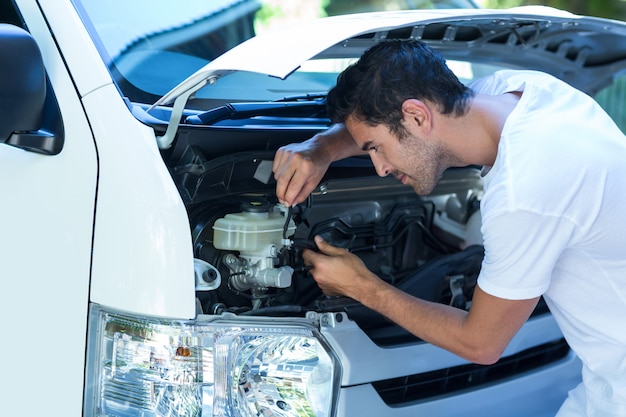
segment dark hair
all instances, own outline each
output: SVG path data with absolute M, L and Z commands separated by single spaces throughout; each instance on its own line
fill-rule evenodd
M 351 115 L 373 126 L 381 124 L 388 126 L 398 137 L 403 137 L 405 132 L 402 123 L 402 104 L 405 100 L 413 98 L 428 101 L 437 105 L 439 111 L 443 114 L 463 115 L 467 112 L 470 99 L 474 96 L 473 91 L 459 81 L 455 74 L 448 68 L 443 57 L 423 42 L 415 40 L 391 40 L 378 43 L 365 52 L 357 62 L 346 69 L 339 75 L 336 86 L 328 92 L 327 103 L 329 116 L 334 123 L 344 122 Z

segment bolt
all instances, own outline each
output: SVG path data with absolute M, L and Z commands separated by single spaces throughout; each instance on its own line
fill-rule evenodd
M 235 264 L 239 261 L 238 260 L 236 256 L 232 254 L 228 254 L 224 257 L 224 261 L 226 265 L 231 264 L 229 265 Z
M 217 278 L 217 273 L 216 271 L 212 269 L 207 269 L 209 270 L 204 271 L 202 275 L 202 279 L 207 283 L 211 283 L 215 281 Z

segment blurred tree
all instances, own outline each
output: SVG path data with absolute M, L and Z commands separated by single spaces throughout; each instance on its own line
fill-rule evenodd
M 351 13 L 392 10 L 445 8 L 465 8 L 478 7 L 476 0 L 259 0 L 262 7 L 256 14 L 254 23 L 256 33 L 258 34 L 273 27 L 293 22 L 335 15 Z
M 258 33 L 271 27 L 289 22 L 348 13 L 388 10 L 473 7 L 477 5 L 489 8 L 508 8 L 523 5 L 545 5 L 569 11 L 573 13 L 622 20 L 626 20 L 626 0 L 259 0 L 262 6 L 256 16 L 255 27 Z
M 289 24 L 299 21 L 310 20 L 328 16 L 324 10 L 330 0 L 260 0 L 261 8 L 257 12 L 255 18 L 255 33 L 259 34 L 274 27 Z
M 325 9 L 328 15 L 334 15 L 352 13 L 391 10 L 420 9 L 447 8 L 467 8 L 476 6 L 475 1 L 469 0 L 361 0 L 357 1 L 353 0 L 329 0 L 328 4 Z
M 569 11 L 573 13 L 622 20 L 626 20 L 626 0 L 483 0 L 482 3 L 485 7 L 492 8 L 507 8 L 522 5 L 545 5 Z

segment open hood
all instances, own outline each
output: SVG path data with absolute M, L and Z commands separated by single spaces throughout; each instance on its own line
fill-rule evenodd
M 359 56 L 363 49 L 363 39 L 368 39 L 367 45 L 387 37 L 389 31 L 405 28 L 413 28 L 411 37 L 420 38 L 422 29 L 427 25 L 439 22 L 459 22 L 484 18 L 494 21 L 501 19 L 527 19 L 570 21 L 580 19 L 581 17 L 556 9 L 540 6 L 529 6 L 506 10 L 447 9 L 443 10 L 420 10 L 368 13 L 337 16 L 297 23 L 255 37 L 239 45 L 220 56 L 193 74 L 162 97 L 153 106 L 170 104 L 181 96 L 189 96 L 207 84 L 212 84 L 221 77 L 235 71 L 243 71 L 254 72 L 284 79 L 304 62 L 315 57 L 330 56 L 350 56 L 346 49 L 352 47 L 354 43 L 361 46 L 355 56 Z M 337 49 L 341 49 L 341 53 L 333 53 Z

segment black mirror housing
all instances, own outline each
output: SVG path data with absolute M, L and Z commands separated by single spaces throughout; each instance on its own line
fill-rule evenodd
M 15 26 L 7 24 L 0 24 L 0 87 L 0 142 L 6 142 L 14 132 L 38 131 L 41 126 L 43 117 L 46 94 L 46 81 L 45 70 L 40 51 L 35 41 L 28 32 Z
M 64 133 L 57 102 L 49 86 L 41 53 L 35 40 L 28 32 L 16 26 L 8 24 L 0 24 L 0 142 L 32 152 L 48 155 L 55 155 L 61 152 L 64 144 Z

